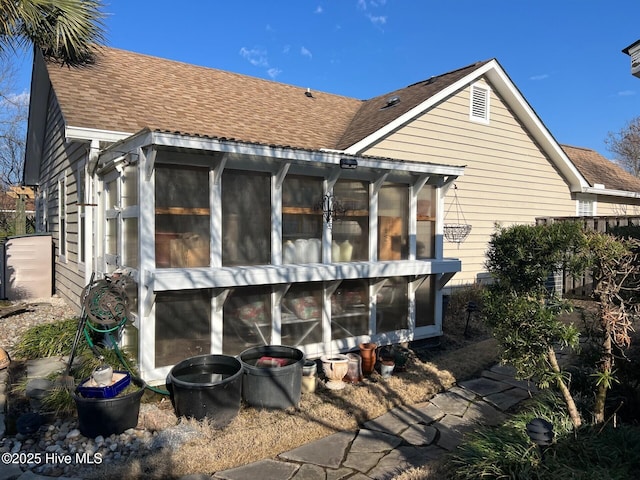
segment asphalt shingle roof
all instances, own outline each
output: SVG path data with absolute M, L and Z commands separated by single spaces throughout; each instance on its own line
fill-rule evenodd
M 158 130 L 233 139 L 240 141 L 313 149 L 343 149 L 364 138 L 485 63 L 478 63 L 366 101 L 317 91 L 307 97 L 305 88 L 107 47 L 102 47 L 94 65 L 77 69 L 48 64 L 48 72 L 67 125 L 113 131 L 135 133 L 143 129 Z M 392 108 L 383 108 L 389 97 L 396 95 L 401 101 Z
M 76 69 L 47 64 L 48 72 L 67 125 L 131 133 L 135 133 L 145 128 L 236 139 L 244 141 L 315 149 L 332 147 L 342 135 L 350 120 L 363 103 L 359 100 L 315 91 L 312 97 L 307 97 L 303 88 L 232 73 L 105 47 L 101 51 L 94 65 Z
M 633 192 L 640 192 L 640 179 L 634 176 L 592 149 L 564 145 L 560 145 L 572 162 L 592 187 L 596 184 L 603 184 L 606 189 Z

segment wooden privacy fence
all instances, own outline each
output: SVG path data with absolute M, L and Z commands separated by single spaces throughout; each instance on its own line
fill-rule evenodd
M 582 223 L 586 229 L 602 232 L 608 232 L 612 227 L 627 226 L 640 226 L 640 216 L 635 215 L 631 216 L 605 216 L 583 217 L 542 217 L 536 218 L 536 224 L 543 225 L 559 222 L 568 221 L 577 221 Z M 592 276 L 588 273 L 581 277 L 575 278 L 565 272 L 560 272 L 557 274 L 561 277 L 562 295 L 568 297 L 587 298 L 591 295 L 593 288 Z M 556 284 L 561 283 L 557 281 Z

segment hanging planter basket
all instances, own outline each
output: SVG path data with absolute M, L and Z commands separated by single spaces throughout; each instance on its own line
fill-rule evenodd
M 444 235 L 446 240 L 450 242 L 457 243 L 462 243 L 467 238 L 471 231 L 472 227 L 470 224 L 444 224 Z
M 445 239 L 450 242 L 459 244 L 465 241 L 472 229 L 472 225 L 467 223 L 464 217 L 457 195 L 457 187 L 454 183 L 454 199 L 445 216 L 445 222 L 451 208 L 455 208 L 456 211 L 457 223 L 446 223 L 443 225 L 444 235 Z

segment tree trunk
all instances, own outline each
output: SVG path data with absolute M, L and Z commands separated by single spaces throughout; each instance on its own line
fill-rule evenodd
M 580 427 L 582 423 L 581 419 L 573 398 L 567 386 L 560 375 L 561 373 L 553 347 L 549 347 L 547 355 L 552 368 L 557 375 L 557 385 L 560 390 L 568 410 L 569 415 L 573 424 L 576 429 Z
M 603 327 L 605 334 L 603 344 L 602 358 L 600 365 L 600 372 L 605 378 L 610 378 L 613 367 L 613 359 L 611 333 L 611 326 L 606 322 L 605 321 Z M 594 407 L 594 421 L 596 424 L 605 422 L 605 404 L 609 386 L 607 381 L 601 380 L 597 388 Z

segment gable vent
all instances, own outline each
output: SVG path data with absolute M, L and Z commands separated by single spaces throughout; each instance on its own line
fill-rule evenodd
M 471 93 L 470 116 L 471 120 L 485 123 L 489 123 L 489 89 L 478 85 L 471 85 Z

